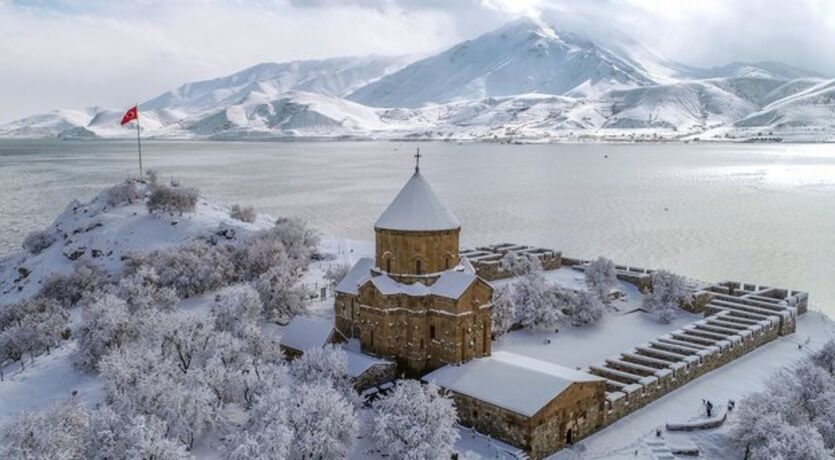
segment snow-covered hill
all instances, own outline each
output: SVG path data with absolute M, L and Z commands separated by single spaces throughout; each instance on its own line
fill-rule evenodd
M 143 198 L 130 203 L 114 204 L 109 191 L 104 191 L 85 204 L 74 199 L 43 233 L 50 244 L 41 250 L 35 252 L 24 249 L 0 258 L 0 306 L 33 296 L 40 290 L 43 281 L 55 274 L 70 274 L 79 260 L 88 260 L 110 274 L 118 274 L 123 267 L 125 256 L 134 251 L 145 252 L 181 244 L 197 239 L 210 239 L 219 235 L 239 237 L 270 226 L 272 222 L 268 216 L 262 216 L 253 223 L 247 223 L 231 218 L 229 208 L 202 198 L 198 199 L 195 212 L 173 217 L 163 214 L 149 214 Z M 148 184 L 137 184 L 139 195 L 146 195 L 150 192 Z
M 140 104 L 144 137 L 193 139 L 396 138 L 555 141 L 609 140 L 774 139 L 825 141 L 835 138 L 835 120 L 829 101 L 832 80 L 823 75 L 776 62 L 734 63 L 705 70 L 662 58 L 623 34 L 614 33 L 597 43 L 590 38 L 559 31 L 541 21 L 525 18 L 426 58 L 370 56 L 260 64 L 223 78 L 190 83 Z M 129 138 L 135 136 L 135 125 L 119 126 L 122 110 L 91 108 L 82 110 L 59 110 L 0 125 L 0 138 Z

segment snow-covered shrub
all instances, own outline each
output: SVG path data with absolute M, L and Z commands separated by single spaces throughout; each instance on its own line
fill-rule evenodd
M 28 353 L 33 357 L 45 351 L 47 352 L 64 338 L 68 331 L 68 316 L 66 312 L 56 301 L 45 298 L 26 300 L 13 304 L 6 305 L 0 312 L 0 362 L 10 359 L 14 361 L 20 360 L 24 353 Z
M 254 223 L 257 217 L 257 214 L 254 208 L 250 206 L 243 207 L 237 204 L 236 204 L 231 207 L 230 212 L 230 217 L 237 220 L 248 223 Z
M 106 287 L 110 282 L 108 275 L 90 261 L 82 260 L 76 264 L 73 273 L 68 275 L 60 274 L 54 274 L 45 280 L 38 296 L 55 300 L 67 308 L 77 305 L 85 296 L 90 295 Z
M 372 432 L 378 448 L 394 458 L 409 460 L 422 460 L 449 459 L 453 452 L 454 444 L 459 436 L 455 426 L 457 422 L 457 414 L 452 400 L 440 393 L 438 387 L 432 384 L 423 385 L 416 380 L 400 380 L 390 394 L 377 400 L 373 405 L 374 415 Z
M 194 242 L 175 249 L 164 249 L 155 251 L 148 254 L 133 254 L 125 266 L 125 275 L 129 276 L 139 273 L 143 267 L 153 270 L 158 278 L 159 287 L 164 287 L 174 289 L 179 297 L 190 297 L 231 284 L 236 278 L 234 265 L 231 261 L 228 249 L 224 246 L 213 246 L 203 242 Z
M 177 292 L 171 287 L 161 287 L 159 276 L 154 268 L 142 265 L 132 273 L 122 278 L 119 282 L 115 290 L 118 296 L 126 302 L 130 314 L 152 308 L 168 311 L 172 310 L 178 301 Z
M 88 417 L 84 409 L 79 402 L 73 399 L 67 402 L 59 403 L 39 412 L 24 412 L 13 421 L 7 424 L 0 438 L 0 458 L 9 459 L 79 459 L 84 458 L 85 439 L 88 428 Z
M 40 253 L 54 243 L 56 239 L 54 234 L 49 231 L 32 231 L 24 239 L 22 244 L 24 249 L 35 255 Z
M 157 185 L 151 194 L 146 204 L 147 208 L 150 213 L 158 212 L 165 212 L 172 216 L 177 215 L 194 212 L 196 208 L 199 192 L 196 188 L 191 188 L 171 187 L 163 185 Z
M 290 374 L 303 386 L 319 383 L 330 385 L 348 395 L 353 392 L 350 376 L 348 372 L 348 360 L 345 351 L 338 346 L 326 345 L 325 347 L 315 348 L 305 351 L 303 355 L 292 362 L 290 366 Z
M 515 323 L 516 309 L 511 290 L 508 285 L 502 285 L 494 290 L 492 305 L 492 331 L 495 336 L 500 336 L 508 332 Z
M 588 290 L 605 302 L 609 302 L 609 293 L 615 286 L 617 282 L 617 274 L 615 265 L 611 260 L 601 257 L 590 262 L 585 269 L 585 280 Z
M 325 271 L 324 278 L 328 281 L 328 285 L 332 288 L 335 288 L 349 272 L 352 267 L 348 264 L 341 263 L 330 267 Z
M 599 292 L 595 293 L 585 290 L 574 292 L 574 296 L 567 310 L 567 316 L 571 324 L 575 326 L 581 326 L 594 323 L 601 319 L 605 312 L 605 306 L 602 300 L 599 296 Z
M 291 451 L 291 458 L 308 459 L 327 459 L 344 458 L 349 451 L 359 425 L 353 406 L 342 393 L 326 383 L 312 383 L 297 387 L 291 401 L 292 409 L 289 414 L 289 423 L 294 433 Z
M 126 203 L 131 204 L 144 198 L 144 192 L 140 188 L 138 183 L 134 180 L 129 179 L 125 181 L 109 188 L 105 192 L 105 198 L 108 205 L 112 207 L 115 207 Z
M 265 314 L 270 319 L 285 322 L 290 320 L 297 315 L 307 312 L 310 295 L 298 282 L 298 277 L 292 273 L 288 273 L 284 267 L 272 267 L 255 281 L 255 287 L 259 294 L 262 302 Z
M 130 316 L 127 303 L 114 295 L 107 293 L 83 307 L 81 325 L 78 329 L 77 334 L 78 349 L 75 356 L 75 364 L 84 370 L 95 371 L 102 356 L 114 349 L 136 339 L 138 333 L 136 324 Z
M 683 304 L 691 301 L 692 296 L 683 277 L 664 270 L 659 270 L 652 273 L 652 291 L 643 299 L 643 308 L 657 317 L 662 323 L 670 323 L 675 316 L 677 309 Z

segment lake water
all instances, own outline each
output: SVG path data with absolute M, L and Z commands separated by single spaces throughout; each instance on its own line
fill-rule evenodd
M 468 246 L 513 241 L 555 248 L 575 257 L 607 256 L 620 263 L 670 269 L 706 281 L 733 279 L 811 291 L 813 305 L 835 314 L 835 148 L 827 145 L 678 145 L 518 145 L 383 142 L 275 143 L 147 142 L 143 144 L 145 166 L 200 189 L 204 195 L 226 202 L 251 205 L 268 214 L 303 216 L 325 235 L 368 240 L 373 238 L 372 224 L 413 171 L 415 147 L 421 146 L 423 173 L 463 223 L 462 244 Z M 135 144 L 127 142 L 0 141 L 0 254 L 15 249 L 27 232 L 47 226 L 72 198 L 88 199 L 101 189 L 136 172 Z

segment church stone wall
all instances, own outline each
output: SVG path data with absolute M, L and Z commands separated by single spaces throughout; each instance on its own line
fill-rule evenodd
M 565 447 L 568 440 L 569 429 L 572 443 L 584 438 L 603 426 L 605 385 L 601 382 L 578 382 L 570 386 L 533 417 L 529 417 L 456 392 L 451 392 L 461 424 L 530 452 L 531 459 L 541 459 Z
M 420 274 L 428 274 L 437 273 L 456 267 L 459 262 L 459 239 L 460 229 L 418 232 L 375 229 L 376 237 L 376 265 L 380 270 L 394 274 L 417 274 L 417 261 L 420 260 Z
M 414 298 L 400 299 L 400 308 L 380 309 L 372 305 L 387 305 L 381 298 L 378 303 L 361 303 L 358 328 L 362 351 L 367 353 L 396 361 L 403 372 L 412 375 L 421 375 L 449 363 L 460 363 L 470 359 L 489 355 L 491 347 L 491 308 L 489 304 L 464 313 L 450 314 L 432 308 L 430 298 Z M 394 297 L 408 297 L 403 294 Z

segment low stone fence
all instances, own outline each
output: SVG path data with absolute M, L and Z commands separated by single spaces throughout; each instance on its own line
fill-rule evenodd
M 490 281 L 512 277 L 513 274 L 501 269 L 501 260 L 506 254 L 511 253 L 539 258 L 540 263 L 545 270 L 553 270 L 559 268 L 562 264 L 561 252 L 550 249 L 507 243 L 478 247 L 474 249 L 462 250 L 460 256 L 468 259 L 475 269 L 477 274 L 484 279 Z
M 670 392 L 711 371 L 718 368 L 763 345 L 776 339 L 780 334 L 781 318 L 775 315 L 762 320 L 757 320 L 740 317 L 729 311 L 719 311 L 704 319 L 635 348 L 617 357 L 607 359 L 604 364 L 590 367 L 587 372 L 607 379 L 606 411 L 603 425 L 608 425 Z

